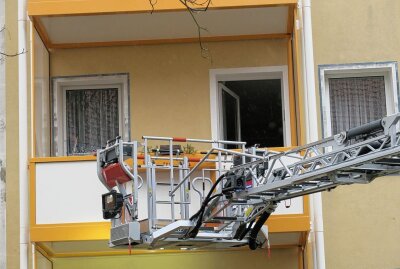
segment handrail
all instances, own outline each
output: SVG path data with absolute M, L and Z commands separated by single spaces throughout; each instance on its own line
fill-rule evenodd
M 177 184 L 175 188 L 170 192 L 169 196 L 172 196 L 176 191 L 194 172 L 208 157 L 209 155 L 215 151 L 220 152 L 224 152 L 229 153 L 233 155 L 238 155 L 244 157 L 254 158 L 259 159 L 265 159 L 265 157 L 251 154 L 240 152 L 238 152 L 226 149 L 221 148 L 213 147 L 207 153 L 195 166 L 192 170 L 189 171 L 189 172 L 179 184 Z

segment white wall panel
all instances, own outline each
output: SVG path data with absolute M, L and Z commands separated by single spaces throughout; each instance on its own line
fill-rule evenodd
M 93 222 L 105 221 L 102 218 L 101 195 L 107 191 L 97 178 L 95 161 L 80 161 L 76 162 L 68 162 L 36 163 L 36 224 L 43 224 Z M 281 203 L 274 214 L 303 214 L 303 199 L 300 197 L 287 202 L 290 207 L 286 209 L 285 202 Z M 147 185 L 145 181 L 139 192 L 139 219 L 143 219 L 147 218 Z M 192 185 L 191 192 L 191 204 L 189 208 L 190 215 L 194 214 L 200 207 L 200 202 L 199 195 L 194 191 Z M 171 209 L 170 205 L 157 205 L 157 218 L 165 219 L 171 217 Z M 157 190 L 157 200 L 169 200 L 168 196 L 169 186 L 158 185 Z M 157 174 L 157 181 L 166 183 L 169 182 L 169 172 L 164 171 Z M 180 218 L 180 206 L 175 204 L 175 217 Z M 180 200 L 179 189 L 175 198 L 176 202 Z M 199 180 L 195 185 L 200 190 L 202 185 Z M 206 194 L 210 187 L 210 184 L 206 184 Z M 142 172 L 141 176 L 146 179 L 145 175 Z M 192 178 L 199 176 L 195 173 Z M 128 183 L 127 188 L 130 188 Z
M 95 161 L 86 161 L 82 162 L 68 162 L 36 163 L 36 224 L 91 222 L 103 221 L 102 217 L 101 194 L 107 191 L 97 178 Z

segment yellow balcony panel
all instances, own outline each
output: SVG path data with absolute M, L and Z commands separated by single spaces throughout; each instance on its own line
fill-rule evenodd
M 69 241 L 47 242 L 37 242 L 36 246 L 38 250 L 50 259 L 55 258 L 102 256 L 125 255 L 161 254 L 171 253 L 172 254 L 177 254 L 187 252 L 206 252 L 213 251 L 211 252 L 220 251 L 250 251 L 247 246 L 239 248 L 219 249 L 193 249 L 189 250 L 171 249 L 162 249 L 164 250 L 157 249 L 151 250 L 143 248 L 140 248 L 133 246 L 130 253 L 129 248 L 108 248 L 108 240 L 91 240 L 87 241 Z M 307 236 L 307 232 L 295 232 L 291 233 L 271 233 L 270 235 L 271 249 L 282 248 L 289 248 L 301 246 L 304 246 L 305 240 L 304 240 Z
M 32 225 L 30 229 L 31 242 L 46 242 L 69 241 L 98 240 L 109 240 L 110 222 L 94 222 L 92 223 L 77 223 L 55 224 L 48 224 Z M 274 215 L 276 216 L 271 216 L 267 223 L 271 234 L 278 233 L 289 233 L 308 232 L 310 229 L 310 220 L 308 215 Z
M 66 15 L 98 14 L 111 13 L 144 13 L 151 12 L 152 8 L 149 0 L 125 1 L 127 0 L 43 0 L 28 0 L 28 14 L 31 16 L 43 16 Z M 277 6 L 284 5 L 293 5 L 297 4 L 297 0 L 213 0 L 209 8 L 212 9 L 227 9 L 238 8 L 261 7 Z M 155 12 L 162 11 L 181 11 L 186 9 L 178 0 L 175 1 L 159 1 L 155 6 Z

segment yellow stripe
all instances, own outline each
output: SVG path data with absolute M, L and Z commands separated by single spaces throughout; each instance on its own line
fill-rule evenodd
M 98 223 L 84 223 L 62 224 L 45 224 L 35 225 L 31 226 L 30 231 L 31 242 L 63 241 L 69 241 L 92 240 L 109 240 L 110 222 L 100 222 Z
M 88 155 L 89 156 L 73 156 L 53 157 L 39 157 L 33 158 L 29 161 L 32 163 L 38 163 L 57 162 L 67 162 L 86 161 L 96 161 L 96 156 L 92 156 Z
M 77 0 L 73 1 L 69 0 L 30 0 L 28 3 L 28 16 L 48 16 L 101 14 L 120 13 L 147 13 L 152 11 L 152 8 L 148 0 L 137 0 L 133 1 L 119 0 L 115 0 L 111 1 L 107 0 Z M 212 9 L 222 9 L 245 8 L 263 7 L 289 5 L 297 5 L 297 0 L 213 0 L 209 8 Z M 159 1 L 155 6 L 155 12 L 186 11 L 185 7 L 178 1 Z

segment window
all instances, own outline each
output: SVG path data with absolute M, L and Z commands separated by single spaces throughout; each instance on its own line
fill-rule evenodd
M 398 111 L 397 92 L 397 88 L 396 63 L 375 63 L 371 64 L 361 64 L 345 65 L 319 66 L 321 99 L 322 103 L 322 111 L 324 134 L 325 137 L 338 133 L 347 129 L 355 127 L 397 112 Z
M 252 80 L 230 81 L 220 82 L 221 103 L 220 107 L 222 110 L 220 114 L 223 140 L 242 140 L 247 142 L 249 146 L 258 144 L 262 147 L 277 147 L 284 146 L 284 113 L 282 103 L 281 79 L 266 79 L 262 80 Z
M 71 77 L 53 78 L 53 115 L 54 115 L 52 127 L 53 139 L 52 147 L 53 155 L 57 156 L 68 155 L 86 155 L 105 145 L 107 140 L 112 139 L 119 135 L 125 140 L 129 140 L 129 106 L 128 75 L 124 74 L 117 75 L 105 75 L 78 77 Z
M 227 140 L 239 140 L 247 142 L 247 146 L 251 146 L 257 144 L 263 147 L 278 147 L 290 145 L 290 113 L 288 93 L 287 71 L 287 67 L 283 66 L 276 67 L 243 68 L 223 69 L 210 70 L 211 84 L 211 115 L 213 138 Z

